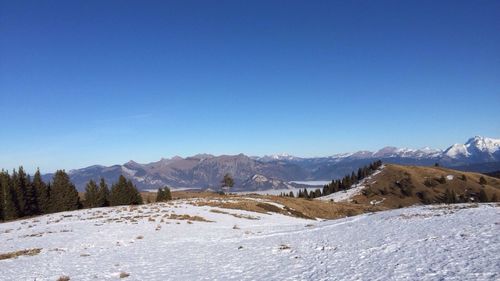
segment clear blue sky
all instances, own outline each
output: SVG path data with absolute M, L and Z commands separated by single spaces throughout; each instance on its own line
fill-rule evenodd
M 21 164 L 31 171 L 38 166 L 45 172 L 60 168 L 78 168 L 93 164 L 117 164 L 133 159 L 142 163 L 176 155 L 186 156 L 198 153 L 260 155 L 285 152 L 301 156 L 321 156 L 364 149 L 374 150 L 386 145 L 413 147 L 428 146 L 442 148 L 475 135 L 500 137 L 500 1 L 243 1 L 24 1 L 0 0 L 0 167 L 11 169 Z

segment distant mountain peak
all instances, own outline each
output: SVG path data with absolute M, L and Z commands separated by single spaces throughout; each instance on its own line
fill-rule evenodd
M 476 161 L 485 161 L 491 159 L 495 159 L 495 154 L 500 154 L 500 139 L 489 138 L 480 136 L 476 136 L 467 140 L 466 144 L 454 144 L 444 151 L 444 156 L 454 159 L 462 158 L 470 158 Z
M 278 154 L 266 155 L 262 157 L 254 157 L 258 160 L 265 161 L 275 161 L 286 160 L 290 161 L 291 160 L 298 159 L 300 158 L 287 153 L 280 153 Z
M 133 160 L 130 160 L 123 165 L 139 165 L 139 163 L 138 163 Z

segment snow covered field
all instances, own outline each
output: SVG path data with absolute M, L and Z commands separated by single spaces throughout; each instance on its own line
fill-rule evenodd
M 168 204 L 153 204 L 136 207 L 103 208 L 62 213 L 0 224 L 0 254 L 32 248 L 42 248 L 39 255 L 0 260 L 0 280 L 54 280 L 65 274 L 73 280 L 118 280 L 121 273 L 128 280 L 498 280 L 500 276 L 500 206 L 491 204 L 423 206 L 364 215 L 329 221 L 305 220 L 272 213 L 266 214 L 193 205 L 187 200 Z M 213 222 L 199 221 L 203 219 Z

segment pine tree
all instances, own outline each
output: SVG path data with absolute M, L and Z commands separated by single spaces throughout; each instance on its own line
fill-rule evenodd
M 75 210 L 80 207 L 79 195 L 75 187 L 64 170 L 57 170 L 53 178 L 53 181 L 51 191 L 51 212 L 57 212 Z
M 168 186 L 163 187 L 165 188 L 158 188 L 158 192 L 156 194 L 156 202 L 162 202 L 172 200 L 172 193 L 170 192 L 170 188 L 168 188 Z
M 321 190 L 320 189 L 316 189 L 314 193 L 315 198 L 323 196 L 322 195 Z
M 109 196 L 110 192 L 108 187 L 104 179 L 105 178 L 101 178 L 99 185 L 97 200 L 97 204 L 100 208 L 101 207 L 109 206 Z
M 91 179 L 86 185 L 85 192 L 85 202 L 86 206 L 90 208 L 99 207 L 98 196 L 99 196 L 98 192 L 98 188 L 95 182 Z
M 4 221 L 5 220 L 4 215 L 4 206 L 5 202 L 4 195 L 4 190 L 2 185 L 2 181 L 0 178 L 0 221 Z M 1 178 L 3 176 L 1 175 L 0 175 Z M 2 172 L 3 174 L 3 169 Z
M 6 220 L 16 219 L 20 216 L 19 207 L 17 203 L 16 193 L 15 193 L 10 175 L 5 171 L 0 172 L 0 188 L 2 189 L 3 197 L 3 218 Z
M 110 194 L 110 206 L 125 205 L 135 205 L 143 203 L 141 195 L 131 181 L 126 179 L 122 174 L 119 178 L 117 183 L 113 184 Z
M 303 197 L 306 199 L 310 198 L 309 195 L 309 193 L 306 188 L 304 188 Z
M 165 193 L 163 189 L 161 188 L 159 188 L 157 192 L 156 201 L 157 202 L 161 202 L 166 201 L 165 198 Z
M 14 168 L 12 175 L 12 183 L 15 194 L 17 201 L 19 216 L 21 217 L 26 215 L 30 215 L 25 213 L 26 203 L 27 179 L 23 167 L 20 167 L 18 173 Z
M 234 186 L 234 181 L 230 174 L 228 173 L 227 172 L 224 176 L 222 181 L 221 182 L 221 186 L 223 190 L 225 189 L 227 193 L 230 189 L 230 188 Z
M 36 201 L 36 206 L 37 212 L 38 214 L 43 213 L 48 213 L 50 208 L 50 196 L 48 187 L 43 181 L 39 170 L 38 168 L 34 175 L 33 180 L 31 184 L 32 190 L 35 195 Z
M 37 191 L 33 185 L 31 179 L 29 175 L 27 176 L 26 189 L 25 208 L 24 212 L 28 215 L 36 215 L 40 214 L 38 203 L 37 195 Z
M 486 179 L 482 176 L 481 175 L 479 182 L 482 186 L 483 185 L 487 184 L 487 183 Z
M 165 195 L 165 197 L 167 201 L 170 200 L 172 200 L 172 196 L 170 188 L 167 186 L 166 185 L 164 189 Z
M 356 183 L 358 180 L 358 179 L 355 173 L 353 171 L 351 174 L 350 180 L 352 184 Z

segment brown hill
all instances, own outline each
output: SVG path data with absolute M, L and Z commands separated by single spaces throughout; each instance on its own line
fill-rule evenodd
M 474 202 L 487 202 L 500 200 L 500 179 L 487 176 L 482 174 L 476 173 L 465 172 L 439 167 L 406 166 L 386 164 L 382 172 L 374 177 L 367 185 L 362 194 L 352 197 L 354 203 L 361 204 L 368 204 L 390 209 L 418 204 L 447 203 Z

